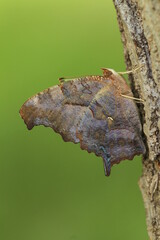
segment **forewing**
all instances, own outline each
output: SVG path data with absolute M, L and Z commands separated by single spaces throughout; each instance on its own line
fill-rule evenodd
M 35 126 L 42 125 L 53 128 L 56 132 L 60 133 L 65 141 L 70 141 L 75 143 L 80 142 L 76 135 L 77 127 L 88 107 L 90 103 L 99 90 L 105 86 L 107 82 L 101 81 L 101 77 L 95 76 L 90 76 L 71 80 L 72 81 L 67 81 L 62 84 L 47 89 L 37 94 L 26 101 L 21 108 L 20 111 L 21 116 L 29 129 L 31 129 Z

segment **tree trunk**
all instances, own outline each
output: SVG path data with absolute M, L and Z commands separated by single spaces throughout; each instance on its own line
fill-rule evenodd
M 129 75 L 133 92 L 135 96 L 144 99 L 144 104 L 139 104 L 139 110 L 142 122 L 144 133 L 144 141 L 146 146 L 147 152 L 143 159 L 143 172 L 139 181 L 139 185 L 142 193 L 146 211 L 146 218 L 148 234 L 151 240 L 160 240 L 160 179 L 159 175 L 160 171 L 160 0 L 113 0 L 116 9 L 122 40 L 124 47 L 124 52 L 127 69 L 132 69 L 136 66 L 143 65 L 141 69 L 133 74 Z

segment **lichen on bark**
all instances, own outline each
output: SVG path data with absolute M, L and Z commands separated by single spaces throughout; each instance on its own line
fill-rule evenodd
M 135 96 L 144 99 L 144 105 L 139 107 L 140 114 L 144 132 L 144 140 L 147 150 L 146 154 L 143 158 L 143 172 L 139 182 L 139 185 L 143 196 L 146 212 L 147 229 L 150 239 L 155 240 L 160 239 L 160 179 L 159 175 L 160 171 L 160 0 L 113 0 L 117 12 L 117 16 L 123 44 L 124 48 L 124 53 L 127 69 L 132 69 L 138 65 L 143 65 L 140 71 L 129 75 L 132 89 Z

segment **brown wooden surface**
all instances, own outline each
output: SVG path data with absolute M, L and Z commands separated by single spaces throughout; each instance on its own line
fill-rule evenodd
M 159 174 L 160 168 L 160 0 L 139 0 L 135 1 L 127 0 L 113 0 L 117 12 L 117 16 L 122 39 L 126 64 L 127 69 L 131 69 L 138 65 L 144 64 L 144 67 L 136 73 L 129 75 L 133 92 L 135 96 L 144 99 L 144 106 L 140 105 L 139 109 L 144 132 L 144 140 L 147 148 L 147 152 L 143 159 L 143 172 L 139 182 L 139 185 L 142 193 L 146 211 L 147 228 L 150 239 L 155 240 L 160 239 L 160 188 L 159 190 L 160 182 Z

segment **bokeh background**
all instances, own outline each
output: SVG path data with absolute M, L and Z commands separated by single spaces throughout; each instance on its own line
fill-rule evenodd
M 148 240 L 145 221 L 145 212 L 141 195 L 137 183 L 141 173 L 141 161 L 138 157 L 131 161 L 125 161 L 113 167 L 110 178 L 105 177 L 102 160 L 94 155 L 81 150 L 79 146 L 72 143 L 64 143 L 61 137 L 51 129 L 41 126 L 28 131 L 19 115 L 19 109 L 25 100 L 36 93 L 58 83 L 58 77 L 70 77 L 95 74 L 101 74 L 100 67 L 109 67 L 121 72 L 125 70 L 122 46 L 114 7 L 111 0 L 67 0 L 0 0 L 0 81 L 1 85 L 0 102 L 0 221 L 0 240 L 7 240 L 100 240 L 113 239 L 133 240 L 137 239 Z

